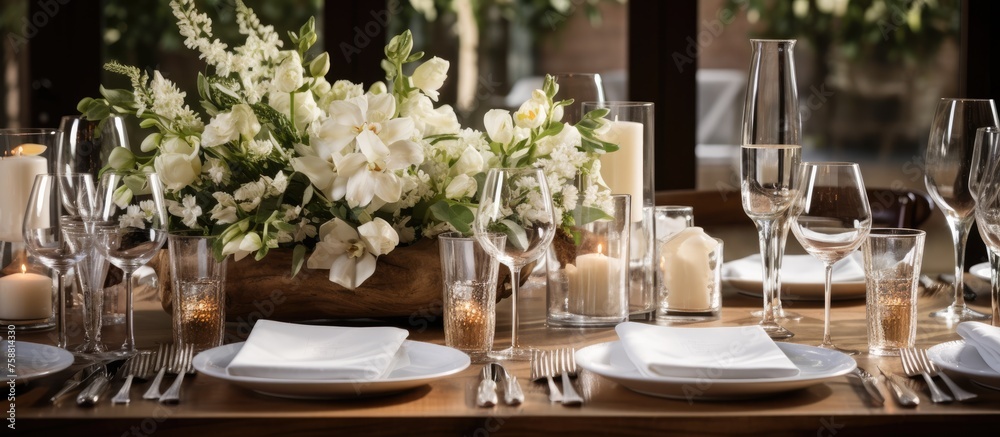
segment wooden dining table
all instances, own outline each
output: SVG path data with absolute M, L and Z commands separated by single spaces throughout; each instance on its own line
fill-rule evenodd
M 79 365 L 16 387 L 15 413 L 15 435 L 136 436 L 211 435 L 461 435 L 465 436 L 578 434 L 583 435 L 796 435 L 825 436 L 877 434 L 946 434 L 981 430 L 992 436 L 1000 430 L 1000 392 L 984 388 L 954 374 L 957 383 L 980 396 L 973 402 L 933 404 L 921 379 L 910 379 L 920 396 L 920 406 L 907 409 L 894 403 L 886 386 L 879 384 L 887 402 L 880 406 L 871 404 L 854 376 L 839 376 L 803 389 L 760 398 L 736 401 L 706 401 L 660 398 L 637 393 L 594 373 L 582 370 L 574 383 L 586 402 L 581 406 L 571 407 L 549 402 L 546 384 L 529 381 L 529 362 L 505 362 L 508 369 L 521 380 L 526 400 L 519 406 L 476 407 L 474 394 L 482 366 L 475 364 L 458 373 L 400 393 L 377 397 L 330 400 L 289 399 L 261 394 L 206 375 L 186 378 L 179 405 L 164 405 L 140 398 L 148 383 L 136 384 L 129 405 L 112 405 L 109 399 L 123 382 L 117 380 L 103 400 L 93 407 L 78 407 L 71 396 L 53 405 L 48 399 Z M 618 339 L 613 328 L 553 328 L 545 325 L 545 289 L 542 277 L 532 277 L 522 294 L 521 344 L 535 348 L 582 347 Z M 865 305 L 863 298 L 834 301 L 831 328 L 838 345 L 867 351 Z M 136 310 L 136 337 L 140 349 L 153 350 L 157 343 L 171 342 L 170 317 L 156 302 L 143 302 Z M 719 319 L 686 324 L 682 326 L 736 326 L 756 323 L 749 312 L 762 307 L 761 299 L 727 286 L 723 290 L 723 309 Z M 929 318 L 929 310 L 949 304 L 949 296 L 920 296 L 916 346 L 925 348 L 956 339 L 955 327 Z M 802 314 L 801 320 L 782 323 L 796 335 L 787 342 L 815 345 L 821 340 L 823 323 L 822 301 L 784 301 L 785 308 Z M 374 325 L 392 324 L 409 329 L 411 340 L 444 344 L 440 318 L 424 312 L 402 320 L 352 320 L 326 321 L 331 324 Z M 876 374 L 879 368 L 902 375 L 900 359 L 863 353 L 855 357 L 858 365 Z M 509 345 L 510 311 L 507 299 L 499 304 L 495 348 Z M 989 306 L 988 283 L 970 276 L 969 283 L 982 291 L 972 306 L 984 312 Z M 248 333 L 253 317 L 228 324 L 228 340 L 237 340 Z M 17 340 L 53 344 L 52 332 L 17 333 Z M 121 339 L 120 325 L 104 331 L 109 346 Z

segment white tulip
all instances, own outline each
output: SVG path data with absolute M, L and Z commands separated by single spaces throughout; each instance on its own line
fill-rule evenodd
M 537 100 L 533 98 L 523 103 L 514 115 L 514 122 L 516 126 L 529 129 L 534 129 L 540 127 L 545 121 L 547 113 L 547 105 L 543 102 Z
M 413 84 L 431 99 L 437 102 L 439 95 L 438 89 L 443 85 L 446 78 L 450 63 L 447 61 L 435 56 L 422 64 L 415 69 L 412 76 Z
M 273 84 L 273 90 L 279 92 L 290 93 L 295 91 L 303 85 L 303 77 L 304 71 L 301 60 L 297 52 L 293 50 L 280 51 L 279 56 L 283 56 L 281 63 L 275 69 L 275 74 Z
M 492 109 L 485 114 L 484 119 L 484 124 L 488 135 L 491 141 L 506 145 L 510 143 L 514 135 L 514 127 L 509 111 L 498 109 Z
M 471 176 L 484 171 L 485 163 L 481 153 L 471 146 L 468 146 L 452 167 L 451 171 L 453 175 L 463 174 Z
M 273 92 L 268 95 L 268 102 L 270 106 L 287 117 L 291 118 L 291 103 L 294 98 L 295 112 L 293 121 L 296 129 L 300 130 L 304 130 L 313 122 L 323 117 L 323 112 L 316 103 L 311 92 L 294 93 L 294 96 L 288 93 L 280 92 Z
M 456 200 L 467 197 L 471 197 L 474 196 L 478 188 L 477 181 L 473 178 L 466 174 L 459 174 L 450 182 L 446 188 L 445 193 L 446 198 Z

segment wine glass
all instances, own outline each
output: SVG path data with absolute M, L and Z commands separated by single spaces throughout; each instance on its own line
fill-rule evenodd
M 118 354 L 130 355 L 135 352 L 133 317 L 133 290 L 132 275 L 135 270 L 148 262 L 163 245 L 167 237 L 167 217 L 161 183 L 156 173 L 141 173 L 106 171 L 102 176 L 98 189 L 95 231 L 97 239 L 96 246 L 101 255 L 123 270 L 126 296 L 125 320 L 126 338 Z
M 988 248 L 989 258 L 991 269 L 991 292 L 992 326 L 1000 326 L 1000 175 L 997 175 L 997 164 L 1000 159 L 1000 130 L 996 127 L 984 127 L 977 130 L 969 184 L 976 202 L 975 216 L 979 231 Z
M 518 339 L 518 291 L 522 267 L 542 256 L 552 242 L 557 226 L 554 215 L 551 197 L 543 171 L 533 168 L 494 168 L 489 171 L 485 182 L 473 227 L 475 238 L 489 254 L 508 267 L 511 273 L 512 295 L 512 332 L 510 348 L 489 354 L 496 358 L 515 360 L 530 360 L 531 350 L 520 346 Z M 503 246 L 498 246 L 490 234 L 502 233 L 506 235 Z
M 764 302 L 760 325 L 771 338 L 789 338 L 793 336 L 792 332 L 777 324 L 773 308 L 774 302 L 777 298 L 776 289 L 779 285 L 777 277 L 779 267 L 778 262 L 781 249 L 783 220 L 787 217 L 788 211 L 797 192 L 799 180 L 798 169 L 801 159 L 801 147 L 796 145 L 742 145 L 741 150 L 741 192 L 744 211 L 754 222 L 758 230 L 763 272 L 763 296 Z
M 859 165 L 855 163 L 832 162 L 828 163 L 802 163 L 799 191 L 790 211 L 791 230 L 805 250 L 825 264 L 824 300 L 824 333 L 820 347 L 837 350 L 854 356 L 858 351 L 839 348 L 833 344 L 830 333 L 830 319 L 833 265 L 856 250 L 864 241 L 871 229 L 872 216 Z
M 566 123 L 575 124 L 581 120 L 584 113 L 583 102 L 594 102 L 600 104 L 605 102 L 606 96 L 602 78 L 598 73 L 561 73 L 553 75 L 558 86 L 558 91 L 554 100 L 563 100 L 572 99 L 573 103 L 565 107 L 562 121 Z
M 94 184 L 90 175 L 70 175 L 40 174 L 35 177 L 24 218 L 23 229 L 23 237 L 28 252 L 57 273 L 58 333 L 57 347 L 65 348 L 68 343 L 66 321 L 66 298 L 63 284 L 64 276 L 68 270 L 86 256 L 92 243 L 92 233 L 91 220 L 94 209 Z
M 933 119 L 925 157 L 925 184 L 936 205 L 943 211 L 951 231 L 955 252 L 955 281 L 953 285 L 955 293 L 953 303 L 946 308 L 931 313 L 931 317 L 942 318 L 950 322 L 985 319 L 989 316 L 968 308 L 964 299 L 964 263 L 965 249 L 968 233 L 975 218 L 974 213 L 975 203 L 970 185 L 970 177 L 976 128 L 998 125 L 997 112 L 993 101 L 986 99 L 961 99 L 945 98 L 939 102 Z
M 95 181 L 99 181 L 100 171 L 108 162 L 112 151 L 119 147 L 130 148 L 124 118 L 117 116 L 110 116 L 101 120 L 91 120 L 81 116 L 63 116 L 59 127 L 64 133 L 55 154 L 56 162 L 56 174 L 90 174 Z M 117 314 L 118 304 L 117 287 L 104 288 L 105 281 L 109 268 L 108 261 L 99 254 L 96 247 L 92 247 L 87 257 L 74 268 L 76 282 L 82 298 L 83 325 L 84 343 L 77 348 L 78 352 L 93 354 L 105 353 L 105 348 L 101 340 L 101 332 L 104 319 L 104 308 L 106 304 Z
M 752 56 L 744 107 L 741 138 L 741 145 L 801 145 L 802 124 L 798 104 L 794 51 L 795 39 L 751 39 Z M 781 299 L 781 286 L 780 271 L 789 228 L 789 217 L 780 214 L 775 220 L 777 239 L 773 263 L 775 267 L 772 303 L 771 308 L 776 319 L 801 320 L 800 314 L 784 310 Z M 764 317 L 756 311 L 750 315 Z

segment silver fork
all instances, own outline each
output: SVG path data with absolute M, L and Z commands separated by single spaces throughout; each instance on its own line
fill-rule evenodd
M 493 407 L 498 403 L 498 399 L 496 391 L 497 385 L 495 381 L 495 376 L 493 371 L 493 367 L 490 363 L 483 366 L 481 373 L 481 380 L 477 387 L 476 396 L 476 400 L 477 406 L 484 407 Z
M 112 399 L 112 404 L 126 404 L 130 403 L 130 389 L 134 378 L 138 375 L 138 378 L 145 379 L 149 377 L 150 369 L 150 361 L 152 357 L 151 353 L 145 352 L 141 352 L 134 359 L 129 361 L 127 368 L 127 378 L 119 391 Z
M 546 379 L 549 389 L 549 398 L 550 402 L 561 402 L 563 398 L 562 394 L 558 387 L 555 383 L 553 379 L 554 372 L 550 372 L 547 365 L 548 357 L 548 353 L 541 351 L 534 351 L 531 362 L 531 380 L 536 381 Z
M 524 400 L 524 394 L 515 376 L 508 372 L 506 368 L 498 362 L 492 362 L 491 366 L 494 373 L 494 379 L 502 378 L 504 382 L 504 400 L 507 405 L 520 405 Z
M 933 403 L 952 402 L 953 398 L 944 393 L 936 384 L 925 368 L 921 366 L 919 360 L 916 355 L 915 349 L 911 348 L 903 348 L 899 350 L 904 372 L 909 376 L 921 375 L 924 379 L 931 393 L 931 399 Z
M 173 345 L 160 344 L 156 357 L 154 368 L 158 369 L 158 372 L 147 391 L 143 394 L 143 399 L 152 400 L 158 400 L 162 395 L 159 388 L 169 363 L 169 361 L 174 355 L 174 349 Z
M 179 359 L 177 365 L 172 373 L 177 373 L 177 376 L 173 383 L 163 395 L 159 399 L 160 403 L 173 404 L 179 403 L 180 397 L 180 392 L 185 374 L 192 371 L 191 367 L 193 359 L 193 345 L 186 345 L 178 355 Z
M 584 400 L 577 392 L 570 379 L 570 374 L 576 374 L 577 370 L 575 360 L 575 350 L 571 348 L 564 348 L 557 351 L 558 361 L 558 370 L 561 374 L 563 393 L 562 405 L 571 406 L 581 405 Z
M 958 386 L 948 375 L 943 372 L 927 357 L 926 350 L 922 349 L 915 349 L 916 355 L 922 367 L 931 377 L 940 376 L 947 386 L 956 400 L 961 401 L 965 401 L 975 399 L 979 395 L 967 391 Z

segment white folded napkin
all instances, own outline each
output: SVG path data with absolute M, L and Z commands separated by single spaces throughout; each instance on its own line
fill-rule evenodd
M 643 375 L 652 377 L 659 376 L 711 379 L 743 379 L 787 377 L 797 375 L 800 371 L 759 326 L 691 328 L 668 327 L 627 322 L 617 325 L 616 330 L 628 357 Z
M 821 261 L 810 255 L 784 255 L 780 275 L 783 283 L 824 283 L 825 267 Z M 722 278 L 762 281 L 761 259 L 759 253 L 744 258 L 723 264 Z M 833 283 L 856 282 L 863 282 L 865 278 L 862 256 L 861 252 L 855 252 L 834 264 L 832 279 Z
M 994 327 L 980 322 L 968 321 L 959 324 L 957 328 L 957 332 L 966 342 L 977 350 L 985 362 L 994 370 L 1000 373 L 1000 327 Z
M 408 335 L 408 331 L 392 327 L 368 327 L 360 328 L 304 325 L 265 320 L 258 320 L 247 340 L 226 369 L 230 375 L 282 379 L 353 380 L 374 380 L 384 378 L 392 369 L 402 344 Z

